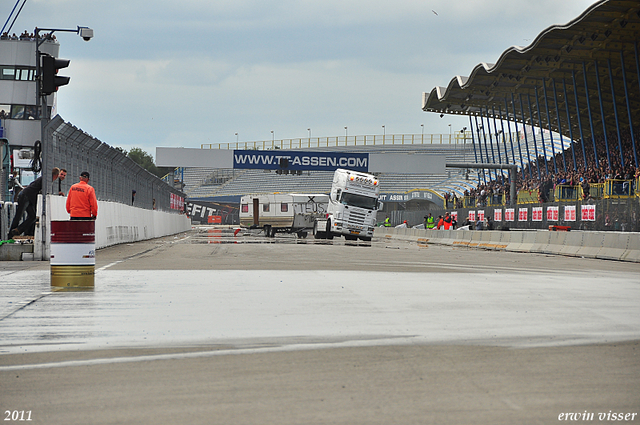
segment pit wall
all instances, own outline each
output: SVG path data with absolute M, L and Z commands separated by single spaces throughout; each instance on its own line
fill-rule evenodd
M 621 232 L 547 231 L 543 230 L 521 231 L 480 231 L 458 230 L 429 230 L 423 229 L 378 227 L 373 234 L 377 237 L 414 241 L 420 244 L 433 244 L 515 252 L 551 254 L 633 262 L 640 262 L 640 233 Z
M 191 229 L 190 219 L 185 215 L 163 211 L 143 209 L 115 202 L 98 201 L 98 216 L 95 223 L 96 236 L 95 243 L 97 249 L 122 243 L 128 243 L 155 238 L 187 231 Z M 51 195 L 47 195 L 48 229 L 50 229 L 50 220 L 69 220 L 69 215 L 66 210 L 66 197 Z M 41 232 L 36 231 L 36 236 L 34 242 L 34 252 L 36 260 L 42 253 L 37 251 L 40 246 L 47 251 L 42 258 L 49 258 L 49 235 L 46 243 L 42 244 Z

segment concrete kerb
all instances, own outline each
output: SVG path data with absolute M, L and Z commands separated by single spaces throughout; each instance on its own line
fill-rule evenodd
M 621 258 L 621 260 L 633 262 L 640 262 L 640 233 L 634 233 L 629 235 L 629 239 L 627 249 Z
M 523 232 L 522 242 L 519 248 L 520 252 L 532 252 L 532 250 L 535 244 L 536 237 L 537 231 L 525 231 L 527 232 Z
M 601 248 L 596 255 L 596 258 L 602 259 L 619 260 L 623 257 L 627 250 L 630 235 L 622 233 L 605 233 L 603 236 L 603 243 Z
M 506 248 L 506 251 L 515 252 L 524 252 L 522 248 L 523 239 L 525 234 L 522 232 L 511 231 L 502 233 L 509 233 L 509 241 Z
M 541 247 L 541 252 L 545 253 L 549 253 L 557 255 L 560 255 L 562 249 L 565 243 L 567 232 L 563 231 L 561 232 L 551 231 L 547 232 L 546 244 Z
M 577 251 L 576 255 L 581 256 L 588 258 L 595 258 L 600 250 L 603 246 L 604 242 L 604 234 L 601 232 L 586 232 L 583 237 L 582 245 L 580 249 Z
M 545 248 L 549 243 L 549 237 L 550 231 L 541 231 L 539 230 L 534 232 L 534 238 L 533 243 L 528 252 L 539 253 L 545 253 Z
M 475 233 L 473 231 L 465 230 L 456 230 L 455 233 L 455 239 L 453 242 L 453 246 L 460 247 L 469 247 L 473 233 Z
M 501 231 L 500 233 L 499 231 L 500 239 L 500 244 L 503 245 L 506 251 L 511 243 L 512 235 L 517 235 L 517 233 L 515 234 L 511 232 L 507 231 Z
M 441 230 L 442 234 L 441 244 L 449 246 L 453 246 L 456 239 L 456 231 L 454 230 Z
M 578 251 L 581 249 L 583 242 L 583 236 L 586 234 L 583 232 L 577 231 L 573 231 L 569 232 L 562 232 L 565 234 L 564 243 L 559 252 L 560 255 L 577 256 Z M 555 232 L 559 234 L 560 232 Z
M 472 232 L 470 242 L 468 246 L 471 248 L 477 248 L 482 242 L 482 232 L 480 231 L 470 231 Z

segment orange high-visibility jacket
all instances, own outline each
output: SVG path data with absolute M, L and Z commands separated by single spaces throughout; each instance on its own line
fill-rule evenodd
M 66 208 L 71 217 L 97 217 L 98 206 L 94 188 L 84 181 L 81 181 L 71 186 L 67 197 Z

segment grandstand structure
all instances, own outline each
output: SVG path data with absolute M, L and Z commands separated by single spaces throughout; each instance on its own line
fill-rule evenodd
M 200 167 L 178 167 L 175 173 L 189 199 L 193 201 L 231 202 L 248 193 L 296 192 L 313 193 L 328 193 L 334 172 L 324 171 L 305 171 L 300 174 L 278 174 L 271 170 L 241 170 Z M 435 138 L 442 143 L 422 143 L 421 137 L 401 137 L 390 135 L 386 138 L 389 142 L 379 142 L 374 145 L 358 145 L 358 140 L 363 136 L 354 136 L 340 140 L 341 145 L 327 146 L 328 139 L 316 139 L 315 146 L 298 148 L 301 151 L 331 151 L 373 153 L 397 153 L 423 155 L 444 155 L 448 163 L 457 163 L 478 162 L 477 151 L 474 147 L 474 140 L 478 138 L 467 131 L 452 137 L 446 136 Z M 417 190 L 430 190 L 442 199 L 445 193 L 454 193 L 462 197 L 465 191 L 477 186 L 483 176 L 476 170 L 458 170 L 450 169 L 443 173 L 394 173 L 386 172 L 376 173 L 381 180 L 381 194 L 394 194 L 405 193 Z M 500 163 L 528 164 L 534 151 L 533 135 L 531 128 L 527 138 L 521 133 L 509 134 L 488 142 L 487 149 L 500 153 L 495 159 Z M 268 142 L 254 142 L 251 146 L 264 147 L 272 149 L 283 145 L 285 141 L 270 141 Z M 550 154 L 553 142 L 555 149 L 560 149 L 560 141 L 547 140 L 546 149 Z M 207 148 L 235 149 L 235 144 L 207 145 Z M 395 143 L 395 140 L 407 140 L 407 143 Z M 564 141 L 566 149 L 568 143 Z
M 589 162 L 587 153 L 592 153 L 596 168 L 602 162 L 612 169 L 619 161 L 622 166 L 629 162 L 624 153 L 629 153 L 634 166 L 638 167 L 638 148 L 635 134 L 640 126 L 640 63 L 638 43 L 640 36 L 640 2 L 627 0 L 599 0 L 567 25 L 557 25 L 547 28 L 527 47 L 511 47 L 504 52 L 495 64 L 481 63 L 474 68 L 469 77 L 456 75 L 446 87 L 435 87 L 428 93 L 423 93 L 423 111 L 441 114 L 469 115 L 471 128 L 485 128 L 476 120 L 499 120 L 501 127 L 514 128 L 527 124 L 556 133 L 566 140 L 580 141 L 585 163 Z M 625 134 L 631 138 L 630 152 L 624 152 L 622 144 Z M 606 149 L 606 157 L 600 156 L 596 144 L 602 138 Z
M 178 170 L 183 178 L 185 192 L 190 199 L 217 201 L 229 200 L 247 193 L 297 192 L 310 193 L 328 193 L 332 182 L 333 171 L 304 171 L 300 173 L 279 174 L 272 170 L 234 170 L 187 167 Z M 426 154 L 445 155 L 448 161 L 466 161 L 472 159 L 473 153 L 471 145 L 461 144 L 444 144 L 440 145 L 424 144 L 406 145 L 379 144 L 372 146 L 349 145 L 345 146 L 318 146 L 310 148 L 301 148 L 300 151 L 333 151 L 338 150 L 344 152 Z M 397 173 L 380 173 L 381 191 L 389 193 L 405 192 L 417 189 L 430 189 L 434 190 L 457 187 L 461 189 L 475 183 L 464 180 L 456 181 L 460 172 L 450 171 L 446 173 L 407 174 Z

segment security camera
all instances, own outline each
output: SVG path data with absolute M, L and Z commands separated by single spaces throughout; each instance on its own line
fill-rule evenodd
M 94 35 L 93 29 L 85 27 L 79 27 L 79 34 L 85 41 L 89 41 Z

